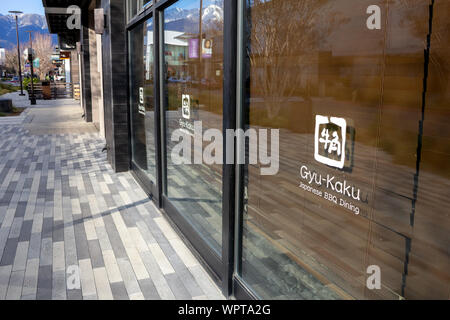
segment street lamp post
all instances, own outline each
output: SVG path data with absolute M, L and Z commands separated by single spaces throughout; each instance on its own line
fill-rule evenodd
M 15 15 L 16 27 L 17 45 L 18 56 L 19 72 L 19 78 L 21 90 L 20 96 L 24 96 L 23 89 L 22 79 L 21 60 L 19 42 L 18 23 L 18 17 L 17 15 L 22 13 L 24 12 L 18 11 L 9 11 L 9 13 L 11 13 Z
M 31 72 L 31 87 L 30 104 L 32 105 L 36 105 L 36 99 L 34 93 L 34 61 L 32 43 L 32 31 L 25 31 L 29 33 L 30 39 L 30 48 L 28 54 L 28 59 L 30 64 Z
M 202 61 L 202 43 L 203 39 L 202 32 L 202 24 L 203 6 L 203 0 L 200 0 L 199 20 L 199 58 L 200 64 Z M 201 69 L 201 66 L 200 67 Z

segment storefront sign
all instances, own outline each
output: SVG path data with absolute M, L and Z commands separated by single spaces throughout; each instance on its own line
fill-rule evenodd
M 353 212 L 354 214 L 359 215 L 361 211 L 360 205 L 368 203 L 368 194 L 364 193 L 361 189 L 346 179 L 343 179 L 331 173 L 320 172 L 318 169 L 312 169 L 307 165 L 301 165 L 299 174 L 301 180 L 299 186 L 304 190 Z M 316 117 L 314 141 L 314 159 L 319 163 L 345 171 L 346 158 L 353 156 L 352 148 L 347 148 L 348 139 L 347 141 L 348 128 L 346 119 L 342 118 L 317 115 Z M 354 132 L 349 138 L 354 137 Z
M 181 130 L 185 133 L 192 135 L 194 134 L 194 128 L 193 121 L 191 121 L 192 112 L 191 103 L 191 99 L 190 95 L 184 94 L 182 94 L 181 104 L 182 102 L 181 110 L 182 118 L 179 119 L 179 125 Z
M 202 58 L 211 58 L 212 56 L 212 43 L 213 43 L 211 39 L 203 39 L 202 42 Z
M 182 98 L 182 114 L 183 118 L 188 119 L 190 119 L 190 96 L 188 95 L 184 95 L 183 93 Z
M 315 152 L 314 157 L 316 161 L 334 167 L 342 169 L 345 163 L 345 150 L 347 125 L 345 119 L 341 118 L 316 115 L 315 136 Z
M 302 165 L 300 169 L 300 176 L 301 180 L 299 187 L 315 195 L 347 209 L 351 211 L 356 215 L 360 214 L 360 208 L 358 202 L 362 202 L 362 193 L 361 189 L 353 185 L 346 180 L 342 180 L 331 174 L 323 174 L 319 172 L 311 170 L 306 165 Z M 327 191 L 323 191 L 324 187 Z
M 199 57 L 199 39 L 198 39 L 192 38 L 194 39 L 189 39 L 188 46 L 189 44 L 189 58 L 192 59 L 198 59 Z
M 60 54 L 60 59 L 70 59 L 70 52 L 66 51 L 61 51 Z

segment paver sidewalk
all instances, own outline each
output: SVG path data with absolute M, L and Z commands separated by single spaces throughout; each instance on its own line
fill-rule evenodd
M 0 124 L 0 299 L 223 299 L 219 289 L 152 202 L 137 184 L 129 173 L 115 174 L 106 160 L 106 153 L 102 153 L 105 142 L 100 138 L 93 125 L 84 123 L 81 119 L 81 108 L 72 101 L 66 101 L 60 105 L 40 105 L 28 111 L 29 121 L 18 123 Z M 75 275 L 80 274 L 80 282 Z

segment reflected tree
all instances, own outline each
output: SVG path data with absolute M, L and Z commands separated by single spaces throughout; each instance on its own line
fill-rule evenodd
M 279 114 L 280 110 L 287 100 L 295 94 L 300 95 L 307 100 L 309 99 L 306 77 L 303 71 L 311 64 L 314 58 L 314 52 L 321 42 L 330 32 L 331 26 L 335 25 L 339 17 L 332 14 L 327 16 L 326 23 L 321 19 L 322 11 L 330 0 L 247 0 L 248 11 L 247 26 L 248 45 L 247 49 L 252 72 L 251 76 L 252 82 L 257 89 L 257 95 L 264 97 L 264 105 L 269 119 L 273 119 Z

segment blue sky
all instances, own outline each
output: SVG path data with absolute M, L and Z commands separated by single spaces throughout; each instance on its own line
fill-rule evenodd
M 42 0 L 18 0 L 14 1 L 6 0 L 0 0 L 0 13 L 4 15 L 7 14 L 9 10 L 13 10 L 22 11 L 25 13 L 31 13 L 44 14 L 44 9 L 42 4 Z
M 177 3 L 172 7 L 179 7 L 185 9 L 189 9 L 198 8 L 200 3 L 200 1 L 198 0 L 183 0 L 185 1 L 180 1 L 177 5 Z M 210 5 L 211 4 L 215 4 L 216 1 L 214 0 L 204 0 L 203 3 L 203 7 L 206 7 Z
M 0 13 L 5 15 L 10 10 L 15 10 L 22 11 L 25 13 L 33 13 L 44 14 L 44 9 L 42 4 L 42 0 L 18 0 L 14 1 L 6 0 L 0 0 Z M 188 9 L 197 8 L 199 5 L 199 0 L 186 0 L 181 2 L 183 8 Z M 204 7 L 205 7 L 216 2 L 215 0 L 204 0 Z

